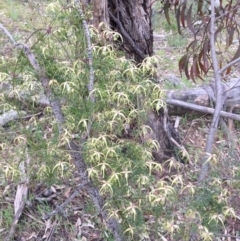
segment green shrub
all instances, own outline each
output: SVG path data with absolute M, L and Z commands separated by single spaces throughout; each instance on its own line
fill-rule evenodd
M 170 160 L 167 166 L 153 161 L 152 150 L 159 148 L 157 143 L 151 140 L 143 143 L 142 138 L 148 127 L 145 124 L 150 111 L 157 111 L 164 106 L 164 91 L 152 79 L 156 61 L 155 57 L 148 58 L 138 67 L 114 48 L 115 44 L 114 39 L 117 34 L 107 29 L 100 33 L 91 28 L 93 42 L 93 65 L 95 73 L 95 81 L 94 90 L 95 104 L 90 101 L 88 89 L 89 75 L 89 66 L 87 62 L 87 51 L 81 20 L 76 9 L 72 7 L 66 8 L 56 2 L 49 5 L 48 10 L 49 25 L 47 29 L 36 31 L 32 37 L 34 41 L 32 50 L 50 81 L 50 87 L 61 103 L 65 118 L 64 131 L 59 135 L 56 122 L 53 118 L 48 106 L 43 112 L 43 118 L 32 117 L 29 121 L 21 123 L 22 128 L 6 141 L 5 151 L 10 142 L 14 143 L 9 161 L 15 164 L 14 168 L 10 169 L 11 164 L 5 164 L 5 173 L 11 173 L 12 177 L 18 175 L 11 170 L 17 169 L 16 158 L 17 150 L 21 150 L 19 158 L 23 157 L 26 146 L 33 160 L 31 168 L 32 178 L 52 184 L 70 176 L 75 172 L 69 153 L 64 149 L 73 137 L 76 144 L 81 144 L 82 139 L 87 138 L 82 147 L 89 177 L 98 188 L 105 200 L 104 208 L 108 210 L 109 216 L 119 220 L 129 240 L 141 240 L 150 236 L 158 240 L 166 237 L 175 240 L 189 240 L 193 231 L 199 239 L 211 240 L 212 236 L 211 232 L 219 229 L 222 225 L 220 216 L 215 217 L 223 212 L 226 205 L 216 199 L 216 195 L 221 192 L 215 185 L 209 189 L 202 189 L 198 191 L 194 185 L 190 185 L 181 172 L 181 165 L 175 161 Z M 19 94 L 23 90 L 37 95 L 41 85 L 40 81 L 24 55 L 20 54 L 18 58 L 13 58 L 2 60 L 0 67 L 2 81 L 7 79 L 14 87 L 15 93 Z M 177 174 L 164 176 L 162 170 L 167 167 L 179 170 Z M 2 98 L 2 103 L 8 103 L 9 107 L 21 108 L 10 100 Z M 22 146 L 21 141 L 13 142 L 20 137 L 26 141 L 26 145 Z M 35 111 L 27 105 L 27 110 Z

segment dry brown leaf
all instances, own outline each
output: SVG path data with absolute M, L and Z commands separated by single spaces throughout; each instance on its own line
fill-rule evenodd
M 60 190 L 61 190 L 65 188 L 67 186 L 65 185 L 56 185 L 56 184 L 51 187 L 52 188 L 53 186 L 54 190 Z M 55 192 L 56 192 L 57 191 L 55 191 Z
M 6 195 L 11 186 L 9 185 L 7 185 L 4 189 L 3 193 L 2 194 L 4 197 Z
M 70 187 L 68 187 L 64 193 L 64 197 L 68 198 L 70 195 L 72 188 Z
M 52 223 L 51 224 L 51 219 L 48 219 L 45 223 L 46 227 L 45 228 L 45 233 L 43 237 L 42 238 L 42 239 L 51 240 L 51 237 L 54 232 L 56 226 L 56 222 Z
M 52 187 L 50 188 L 53 193 L 56 193 L 57 192 L 55 187 L 54 186 L 50 186 Z
M 37 236 L 35 232 L 34 232 L 25 240 L 28 241 L 32 239 L 32 238 L 37 239 Z
M 82 222 L 80 218 L 78 218 L 76 223 L 75 224 L 76 228 L 77 227 L 82 225 Z

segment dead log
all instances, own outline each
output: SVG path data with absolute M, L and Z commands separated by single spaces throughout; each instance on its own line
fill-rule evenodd
M 215 100 L 214 89 L 211 84 L 189 89 L 176 90 L 169 90 L 167 93 L 167 102 L 170 106 L 169 107 L 169 114 L 174 115 L 180 115 L 186 113 L 190 109 L 198 112 L 202 112 L 212 114 L 214 109 L 213 110 Z M 224 104 L 224 111 L 221 112 L 221 116 L 233 119 L 240 120 L 240 116 L 235 114 L 227 113 L 228 110 L 233 109 L 235 113 L 239 113 L 240 109 L 240 78 L 234 78 L 227 82 L 222 83 L 223 87 L 223 98 L 225 99 Z

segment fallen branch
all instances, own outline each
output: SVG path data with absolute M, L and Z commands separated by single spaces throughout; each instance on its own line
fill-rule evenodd
M 166 101 L 169 105 L 169 114 L 178 115 L 186 113 L 187 109 L 189 109 L 200 112 L 210 114 L 214 114 L 214 109 L 209 107 L 212 99 L 213 102 L 215 102 L 214 88 L 211 84 L 207 86 L 202 86 L 194 88 L 188 89 L 178 90 L 171 90 L 167 91 L 167 96 Z M 221 98 L 225 99 L 224 100 L 224 108 L 227 110 L 235 109 L 237 113 L 240 108 L 240 78 L 232 78 L 229 82 L 225 83 L 221 83 L 223 91 Z M 240 115 L 231 113 L 232 111 L 228 112 L 224 111 L 220 111 L 220 116 L 235 120 L 240 120 Z M 175 106 L 185 107 L 183 108 L 176 108 Z
M 189 103 L 177 100 L 166 100 L 166 103 L 171 105 L 185 107 L 183 108 L 187 108 L 200 112 L 210 114 L 214 114 L 214 109 L 209 107 L 202 106 Z M 220 111 L 220 116 L 240 121 L 240 115 L 235 114 L 224 111 Z
M 5 125 L 9 122 L 13 120 L 18 119 L 23 116 L 27 114 L 26 113 L 25 111 L 19 111 L 11 110 L 7 112 L 6 112 L 0 116 L 0 126 L 4 126 Z
M 27 169 L 26 166 L 29 167 L 30 163 L 30 158 L 29 156 L 27 147 L 23 147 L 25 148 L 26 161 L 22 161 L 19 165 L 20 177 L 21 179 L 19 185 L 18 183 L 17 191 L 15 196 L 14 205 L 14 213 L 15 213 L 14 217 L 10 230 L 8 234 L 5 238 L 4 240 L 6 241 L 10 241 L 12 240 L 15 233 L 15 230 L 20 217 L 22 215 L 25 205 L 27 199 L 28 191 L 29 180 L 29 176 L 26 170 Z
M 167 100 L 171 101 L 172 100 L 176 100 L 200 106 L 204 106 L 209 107 L 210 105 L 211 100 L 215 101 L 214 90 L 214 86 L 213 88 L 212 83 L 208 84 L 210 85 L 206 85 L 188 89 L 182 89 L 168 90 L 167 93 Z M 226 96 L 224 103 L 224 108 L 227 109 L 231 109 L 233 106 L 240 105 L 240 79 L 238 78 L 233 78 L 226 82 L 220 84 L 222 84 L 223 92 L 224 96 Z M 181 110 L 171 109 L 169 111 L 170 114 L 179 114 L 177 113 Z M 184 107 L 192 109 L 191 108 L 191 106 L 187 107 L 187 106 Z M 181 81 L 180 79 L 179 82 Z

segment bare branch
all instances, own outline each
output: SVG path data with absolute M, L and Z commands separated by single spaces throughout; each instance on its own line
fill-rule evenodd
M 165 101 L 167 102 L 166 103 L 173 105 L 179 106 L 187 108 L 198 111 L 204 113 L 213 114 L 215 113 L 215 109 L 207 107 L 194 104 L 190 103 L 187 103 L 183 101 L 177 100 L 169 99 Z M 240 121 L 240 115 L 235 114 L 223 111 L 220 111 L 219 114 L 220 116 L 225 117 L 231 119 Z
M 220 75 L 231 66 L 239 62 L 240 62 L 240 57 L 236 59 L 227 64 L 222 68 L 218 71 L 219 76 Z
M 0 30 L 1 28 L 4 32 L 9 38 L 13 43 L 15 46 L 16 43 L 13 37 L 5 27 L 0 23 Z
M 88 25 L 84 17 L 83 10 L 82 12 L 81 4 L 79 0 L 75 0 L 77 6 L 78 4 L 78 11 L 82 21 L 84 29 L 86 39 L 87 43 L 88 65 L 89 64 L 90 71 L 89 78 L 89 82 L 88 89 L 91 102 L 93 103 L 95 102 L 95 98 L 93 90 L 94 88 L 94 75 L 93 62 L 92 47 L 90 34 L 89 30 Z
M 205 149 L 205 153 L 202 159 L 202 166 L 198 180 L 199 185 L 207 176 L 209 167 L 207 166 L 209 165 L 207 161 L 209 157 L 209 156 L 212 152 L 213 144 L 214 139 L 218 125 L 220 116 L 220 112 L 223 106 L 222 87 L 221 81 L 221 77 L 219 73 L 217 55 L 216 57 L 215 40 L 215 0 L 211 0 L 211 10 L 210 31 L 210 38 L 211 54 L 214 72 L 215 86 L 215 92 L 216 100 L 215 109 L 209 132 Z

